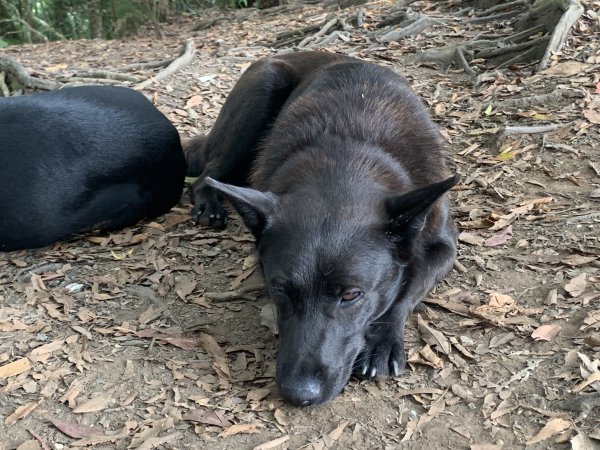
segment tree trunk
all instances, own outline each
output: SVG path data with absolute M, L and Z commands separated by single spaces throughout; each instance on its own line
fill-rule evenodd
M 28 26 L 23 27 L 23 31 L 22 33 L 24 41 L 28 43 L 32 43 L 32 36 L 30 28 L 33 28 L 33 22 L 31 5 L 29 0 L 21 0 L 21 15 L 22 19 L 26 24 Z
M 92 0 L 88 2 L 89 23 L 89 27 L 90 37 L 93 39 L 99 39 L 103 37 L 102 9 L 101 0 Z

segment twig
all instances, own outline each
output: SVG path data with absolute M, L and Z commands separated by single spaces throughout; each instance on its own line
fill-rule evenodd
M 315 40 L 325 35 L 332 27 L 338 23 L 338 18 L 334 16 L 334 18 L 325 23 L 322 27 L 316 34 L 305 37 L 298 45 L 298 49 L 299 48 L 305 47 L 311 40 Z
M 406 37 L 414 35 L 419 33 L 436 23 L 443 23 L 443 20 L 439 19 L 434 19 L 430 17 L 426 16 L 422 16 L 415 20 L 409 25 L 405 27 L 398 29 L 393 30 L 386 33 L 379 38 L 379 41 L 386 42 L 397 41 Z
M 0 55 L 0 71 L 4 71 L 15 77 L 22 86 L 35 89 L 48 90 L 54 90 L 61 86 L 61 84 L 55 81 L 48 80 L 32 77 L 22 65 L 12 58 L 4 55 Z
M 40 266 L 33 268 L 27 268 L 19 270 L 16 275 L 17 281 L 21 283 L 29 281 L 33 275 L 40 275 L 44 273 L 55 272 L 59 271 L 63 267 L 63 263 L 47 263 Z
M 500 130 L 502 134 L 532 134 L 545 133 L 555 131 L 560 128 L 565 126 L 565 124 L 548 124 L 550 125 L 536 126 L 507 126 Z
M 204 297 L 209 300 L 217 302 L 236 300 L 242 299 L 247 300 L 256 300 L 253 296 L 247 294 L 252 293 L 250 292 L 264 291 L 264 283 L 259 284 L 255 284 L 242 287 L 236 290 L 224 292 L 205 292 Z
M 177 58 L 164 69 L 160 71 L 157 75 L 146 80 L 138 84 L 135 88 L 137 90 L 141 90 L 156 82 L 160 81 L 168 77 L 192 62 L 195 52 L 195 46 L 192 39 L 188 39 L 182 49 L 181 55 Z

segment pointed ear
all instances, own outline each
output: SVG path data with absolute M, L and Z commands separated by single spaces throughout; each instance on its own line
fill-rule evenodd
M 402 195 L 392 197 L 387 200 L 386 205 L 391 220 L 388 229 L 388 233 L 397 238 L 403 241 L 410 241 L 424 227 L 428 212 L 435 201 L 451 188 L 458 183 L 461 178 L 457 175 L 441 182 L 435 183 L 422 188 L 417 189 Z
M 274 212 L 277 206 L 278 200 L 276 195 L 270 192 L 263 192 L 248 188 L 222 183 L 211 178 L 207 177 L 205 181 L 209 185 L 226 196 L 241 216 L 245 224 L 257 239 L 259 238 L 266 225 L 268 217 Z

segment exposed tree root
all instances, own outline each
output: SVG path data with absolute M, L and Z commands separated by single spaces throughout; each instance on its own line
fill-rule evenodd
M 468 75 L 476 76 L 477 72 L 471 65 L 471 61 L 483 59 L 501 69 L 517 64 L 529 64 L 539 61 L 537 70 L 542 70 L 547 66 L 550 56 L 561 49 L 569 31 L 584 10 L 577 0 L 538 0 L 526 9 L 528 2 L 521 0 L 514 0 L 494 6 L 477 14 L 475 18 L 469 19 L 465 23 L 483 23 L 496 20 L 504 20 L 519 16 L 514 24 L 516 32 L 508 36 L 500 36 L 480 35 L 472 41 L 436 49 L 429 49 L 418 56 L 417 61 L 435 61 L 447 64 L 455 64 L 463 68 Z
M 141 90 L 151 85 L 156 82 L 159 82 L 173 74 L 182 68 L 188 65 L 192 62 L 195 52 L 195 46 L 192 39 L 188 39 L 183 47 L 179 57 L 174 60 L 169 65 L 154 76 L 142 82 L 135 86 L 135 90 Z
M 6 74 L 3 70 L 1 73 L 0 71 L 0 92 L 4 97 L 8 97 L 10 96 L 10 92 L 7 85 L 5 80 L 6 76 Z
M 439 19 L 435 19 L 427 16 L 422 16 L 417 19 L 413 21 L 408 25 L 401 28 L 390 31 L 382 35 L 378 40 L 382 42 L 386 42 L 397 41 L 410 36 L 418 34 L 427 28 L 435 24 L 439 23 L 443 23 L 443 21 Z
M 45 90 L 54 90 L 61 86 L 61 84 L 55 81 L 42 79 L 31 76 L 24 67 L 11 57 L 0 55 L 0 70 L 15 78 L 20 85 L 27 88 Z
M 586 95 L 583 92 L 571 90 L 554 90 L 553 92 L 531 96 L 507 99 L 502 101 L 494 102 L 494 106 L 496 109 L 517 108 L 530 108 L 538 106 L 557 106 L 571 99 L 582 98 Z

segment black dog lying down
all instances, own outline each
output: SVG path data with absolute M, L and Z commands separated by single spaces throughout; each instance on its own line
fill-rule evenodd
M 191 141 L 185 148 L 190 173 L 201 173 L 193 189 L 194 211 L 200 223 L 223 227 L 227 216 L 217 196 L 222 192 L 232 203 L 256 238 L 268 293 L 276 304 L 279 332 L 277 379 L 281 394 L 296 405 L 318 404 L 334 397 L 343 389 L 353 371 L 364 378 L 398 376 L 405 364 L 403 333 L 408 315 L 454 264 L 456 230 L 442 195 L 459 181 L 457 175 L 450 178 L 439 134 L 423 106 L 402 77 L 385 68 L 350 58 L 312 51 L 259 60 L 245 72 L 229 96 L 210 134 Z
M 166 212 L 179 201 L 182 192 L 186 168 L 178 133 L 172 124 L 141 94 L 132 90 L 118 87 L 78 87 L 29 96 L 0 99 L 0 251 L 5 251 L 43 246 L 74 233 L 95 228 L 109 230 L 130 225 L 143 218 L 151 218 Z

